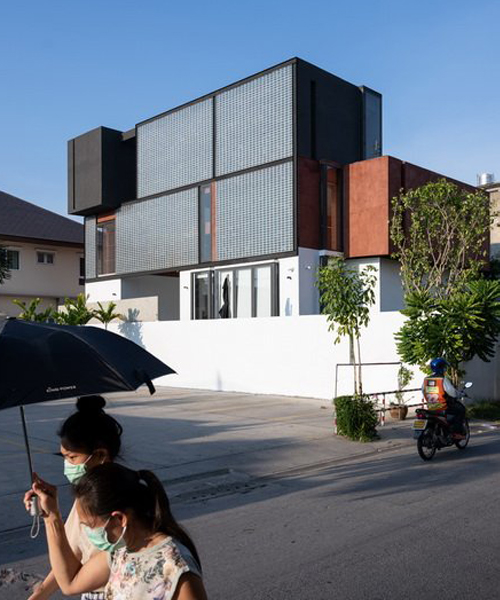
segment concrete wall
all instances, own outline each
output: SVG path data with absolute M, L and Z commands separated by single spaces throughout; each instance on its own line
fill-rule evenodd
M 8 243 L 4 242 L 4 246 L 9 249 L 19 251 L 19 270 L 12 270 L 10 278 L 0 285 L 0 295 L 1 311 L 12 316 L 19 314 L 17 307 L 11 308 L 12 304 L 11 299 L 16 298 L 27 300 L 37 297 L 43 298 L 46 306 L 55 306 L 66 297 L 75 297 L 84 290 L 84 286 L 79 285 L 80 259 L 83 255 L 83 249 L 54 246 L 48 244 Z M 54 253 L 54 264 L 38 264 L 36 251 L 45 251 Z M 8 307 L 8 312 L 4 309 Z
M 122 280 L 122 300 L 128 299 L 157 296 L 158 298 L 158 316 L 159 320 L 178 320 L 180 312 L 179 309 L 179 276 L 167 276 L 152 275 L 148 276 L 129 277 Z
M 149 323 L 123 323 L 110 325 L 110 330 L 117 332 L 140 344 L 176 370 L 177 374 L 160 378 L 155 382 L 160 385 L 255 393 L 289 395 L 321 398 L 329 401 L 334 395 L 336 363 L 341 363 L 338 369 L 337 394 L 352 393 L 352 367 L 344 364 L 349 362 L 349 346 L 346 340 L 337 345 L 333 345 L 333 334 L 328 331 L 326 318 L 319 315 L 308 316 L 196 321 L 176 321 Z M 402 324 L 403 316 L 396 312 L 384 312 L 373 315 L 370 325 L 362 334 L 362 362 L 399 362 L 393 337 L 394 333 Z M 474 398 L 498 398 L 500 383 L 498 376 L 498 359 L 491 363 L 473 362 L 469 367 L 468 377 L 475 383 L 469 395 Z M 397 389 L 397 365 L 367 366 L 363 369 L 364 391 L 372 393 Z M 423 375 L 415 368 L 414 378 L 409 387 L 420 387 Z

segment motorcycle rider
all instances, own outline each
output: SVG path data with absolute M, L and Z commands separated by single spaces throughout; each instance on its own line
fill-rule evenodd
M 433 375 L 424 378 L 422 389 L 424 397 L 427 403 L 428 410 L 433 411 L 440 411 L 445 413 L 451 429 L 453 439 L 460 440 L 465 438 L 463 427 L 466 411 L 464 405 L 458 400 L 459 394 L 455 387 L 445 375 L 446 369 L 448 365 L 444 358 L 436 358 L 431 361 L 430 366 Z

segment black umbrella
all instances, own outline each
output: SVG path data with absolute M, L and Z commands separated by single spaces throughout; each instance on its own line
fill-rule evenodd
M 151 379 L 176 372 L 135 343 L 121 336 L 97 327 L 85 326 L 70 326 L 32 322 L 14 319 L 0 320 L 0 409 L 20 406 L 30 472 L 33 471 L 24 413 L 23 405 L 79 396 L 120 391 L 133 391 L 143 384 L 147 385 L 151 394 L 155 391 Z

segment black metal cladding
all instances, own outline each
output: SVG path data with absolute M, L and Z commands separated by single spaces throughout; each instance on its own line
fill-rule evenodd
M 124 141 L 122 137 L 122 132 L 104 127 L 99 127 L 68 142 L 68 169 L 69 173 L 68 184 L 68 214 L 83 215 L 96 214 L 114 209 L 123 202 L 135 198 L 135 138 L 130 138 Z

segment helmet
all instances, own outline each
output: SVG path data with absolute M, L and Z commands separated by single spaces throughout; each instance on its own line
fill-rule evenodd
M 446 360 L 443 358 L 439 357 L 434 359 L 430 362 L 430 367 L 433 373 L 433 374 L 438 376 L 443 375 L 448 365 Z

